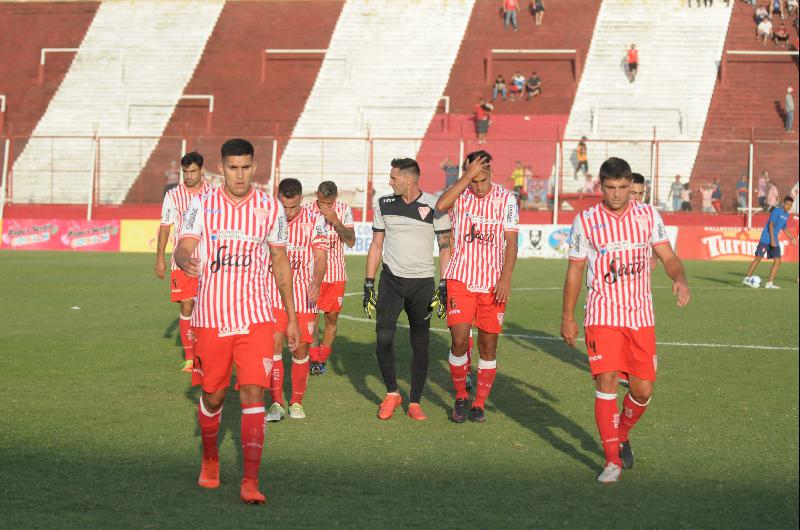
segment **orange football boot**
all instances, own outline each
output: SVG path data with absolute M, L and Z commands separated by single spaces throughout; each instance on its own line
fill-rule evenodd
M 402 400 L 400 394 L 388 394 L 384 400 L 381 404 L 378 413 L 378 418 L 382 420 L 387 420 L 391 418 L 395 409 L 400 406 Z
M 218 488 L 220 484 L 219 475 L 219 460 L 206 459 L 202 459 L 200 476 L 198 480 L 198 485 L 202 487 L 211 489 Z
M 263 504 L 266 500 L 265 496 L 258 490 L 258 480 L 254 479 L 244 478 L 242 481 L 240 491 L 240 496 L 243 502 L 251 504 Z
M 414 420 L 423 421 L 427 419 L 427 417 L 418 403 L 410 403 L 408 410 L 407 415 Z

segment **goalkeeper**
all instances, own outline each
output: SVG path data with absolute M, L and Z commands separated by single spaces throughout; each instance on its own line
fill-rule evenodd
M 433 242 L 435 236 L 439 245 L 440 259 L 440 271 L 446 268 L 451 254 L 449 217 L 435 210 L 436 197 L 419 190 L 420 169 L 416 161 L 410 158 L 392 159 L 389 183 L 395 193 L 380 198 L 374 212 L 373 227 L 373 238 L 368 251 L 363 306 L 367 317 L 376 319 L 376 350 L 379 367 L 388 392 L 378 411 L 378 419 L 388 420 L 402 401 L 396 378 L 394 340 L 398 317 L 404 309 L 409 320 L 412 355 L 408 416 L 416 420 L 426 420 L 420 401 L 428 371 L 430 323 L 433 312 L 441 319 L 446 313 L 446 285 L 442 279 L 436 289 L 434 275 Z M 377 269 L 382 260 L 383 264 L 376 296 L 375 281 Z

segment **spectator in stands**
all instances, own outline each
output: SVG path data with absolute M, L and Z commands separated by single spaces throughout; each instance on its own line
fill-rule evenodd
M 541 25 L 542 23 L 545 9 L 544 4 L 544 0 L 534 0 L 531 6 L 535 21 L 535 25 Z
M 493 106 L 487 103 L 484 99 L 480 99 L 478 104 L 475 105 L 474 110 L 474 117 L 478 144 L 484 144 L 486 141 L 486 136 L 488 133 L 490 122 L 490 116 Z
M 511 174 L 507 179 L 512 182 L 513 192 L 518 202 L 518 206 L 520 206 L 526 193 L 525 186 L 525 181 L 523 163 L 519 160 L 517 160 Z
M 513 77 L 510 88 L 511 101 L 515 101 L 515 95 L 521 98 L 525 87 L 526 79 L 518 70 Z
M 769 14 L 770 18 L 774 13 L 779 13 L 782 20 L 786 18 L 785 0 L 770 0 L 768 4 L 769 10 Z
M 531 76 L 526 82 L 525 88 L 526 96 L 526 100 L 530 102 L 531 96 L 535 96 L 541 94 L 542 90 L 542 81 L 534 70 Z
M 762 210 L 766 210 L 766 199 L 767 191 L 769 183 L 769 177 L 767 171 L 763 171 L 762 175 L 758 178 L 757 199 L 758 205 Z
M 492 92 L 492 100 L 496 100 L 499 93 L 502 95 L 502 100 L 506 101 L 507 94 L 507 90 L 506 83 L 502 75 L 498 75 L 495 80 L 493 85 Z
M 689 183 L 685 183 L 682 188 L 680 193 L 681 205 L 681 211 L 692 211 L 691 202 L 691 191 L 689 187 Z
M 755 11 L 754 18 L 756 25 L 758 25 L 764 20 L 770 18 L 766 5 L 764 6 L 757 7 Z
M 523 172 L 526 194 L 526 200 L 524 204 L 528 210 L 535 204 L 537 198 L 536 195 L 536 184 L 531 166 L 525 165 L 523 168 Z
M 798 13 L 800 6 L 800 2 L 797 0 L 788 0 L 787 5 L 787 13 L 789 17 L 795 17 Z M 795 205 L 796 203 L 798 201 L 795 201 Z
M 593 178 L 591 174 L 585 173 L 585 180 L 580 192 L 590 194 L 594 193 L 595 187 Z
M 720 213 L 722 209 L 722 199 L 723 197 L 721 187 L 720 178 L 715 178 L 712 185 L 712 193 L 711 200 L 713 209 L 716 213 Z
M 745 172 L 740 172 L 740 176 L 738 181 L 736 185 L 736 189 L 738 202 L 738 206 L 741 210 L 747 208 L 748 204 L 748 181 Z
M 671 184 L 670 191 L 667 198 L 667 201 L 672 200 L 672 210 L 676 212 L 680 210 L 682 201 L 681 196 L 684 186 L 680 181 L 681 177 L 679 174 L 675 176 L 675 181 Z
M 771 21 L 769 18 L 765 18 L 758 24 L 757 29 L 757 40 L 762 40 L 762 45 L 766 45 L 767 41 L 772 38 L 773 30 L 773 26 Z
M 576 149 L 577 162 L 578 162 L 576 169 L 575 168 L 574 178 L 577 179 L 578 174 L 582 169 L 585 176 L 588 172 L 588 151 L 586 143 L 587 137 L 583 136 Z
M 173 160 L 170 164 L 170 168 L 165 173 L 165 177 L 164 196 L 170 190 L 178 186 L 180 182 L 180 173 L 178 169 L 178 162 Z
M 794 103 L 793 94 L 793 89 L 791 86 L 787 88 L 787 92 L 785 98 L 785 130 L 790 133 L 793 132 L 793 119 L 795 107 Z
M 700 189 L 701 196 L 702 212 L 705 213 L 714 213 L 714 209 L 712 203 L 713 185 L 709 184 L 703 184 Z
M 445 180 L 445 184 L 444 189 L 446 189 L 453 185 L 458 179 L 459 175 L 459 166 L 451 161 L 449 157 L 445 157 L 440 164 L 441 169 L 444 171 Z
M 513 31 L 518 31 L 517 13 L 519 10 L 519 0 L 503 0 L 504 25 L 504 29 L 508 29 L 509 24 L 511 24 L 513 28 Z
M 631 44 L 631 46 L 627 53 L 627 76 L 630 83 L 634 83 L 638 71 L 639 59 L 635 44 Z
M 788 47 L 789 43 L 789 34 L 785 27 L 785 26 L 782 22 L 780 26 L 773 34 L 773 43 L 777 46 Z
M 777 207 L 780 201 L 780 196 L 777 187 L 771 180 L 768 185 L 767 195 L 766 199 L 767 211 L 771 211 L 773 208 Z

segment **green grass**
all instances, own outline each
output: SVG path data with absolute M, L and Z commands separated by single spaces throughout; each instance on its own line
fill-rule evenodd
M 385 423 L 374 418 L 383 392 L 374 355 L 374 325 L 356 320 L 342 320 L 328 375 L 310 380 L 306 401 L 307 420 L 270 425 L 260 478 L 269 501 L 265 507 L 243 506 L 237 498 L 241 467 L 238 399 L 232 393 L 224 411 L 221 445 L 222 487 L 214 492 L 196 487 L 200 441 L 195 419 L 196 393 L 178 370 L 177 309 L 168 302 L 167 284 L 154 279 L 149 255 L 0 252 L 0 295 L 4 306 L 0 322 L 0 528 L 179 528 L 325 528 L 696 527 L 798 527 L 798 265 L 784 265 L 779 274 L 780 291 L 750 290 L 739 285 L 745 263 L 687 263 L 694 300 L 683 311 L 675 306 L 662 270 L 657 275 L 654 293 L 658 316 L 659 379 L 652 405 L 632 435 L 637 461 L 617 485 L 602 487 L 594 481 L 603 461 L 593 418 L 593 388 L 583 351 L 574 351 L 557 341 L 564 262 L 529 260 L 519 261 L 506 320 L 509 335 L 500 340 L 497 381 L 487 407 L 488 423 L 453 425 L 445 417 L 452 400 L 446 357 L 449 342 L 445 333 L 432 333 L 430 378 L 422 401 L 430 420 L 417 424 L 400 415 Z M 401 328 L 396 339 L 401 390 L 407 396 L 409 372 L 408 332 Z M 364 260 L 350 259 L 350 291 L 359 291 Z M 671 345 L 665 343 L 783 346 L 783 350 Z M 360 296 L 346 297 L 344 316 L 361 318 Z

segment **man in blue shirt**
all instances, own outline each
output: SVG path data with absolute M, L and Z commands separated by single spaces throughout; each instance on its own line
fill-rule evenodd
M 752 275 L 766 253 L 768 259 L 773 259 L 773 264 L 765 288 L 772 289 L 779 289 L 773 282 L 781 262 L 781 249 L 779 241 L 779 234 L 782 229 L 793 243 L 797 242 L 793 235 L 786 228 L 789 218 L 789 213 L 795 200 L 790 196 L 785 196 L 782 207 L 777 207 L 772 210 L 768 221 L 762 232 L 760 240 L 755 252 L 755 256 L 742 283 L 751 287 L 758 287 L 758 284 L 752 283 Z

